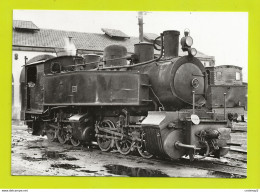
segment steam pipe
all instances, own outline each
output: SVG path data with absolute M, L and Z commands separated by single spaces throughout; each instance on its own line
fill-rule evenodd
M 121 66 L 115 67 L 106 67 L 98 69 L 95 70 L 102 70 L 111 69 L 115 69 L 130 68 L 140 66 L 148 64 L 154 62 L 158 61 L 162 58 L 163 54 L 163 35 L 161 32 L 162 46 L 160 56 L 158 58 L 148 61 L 132 65 Z
M 193 101 L 192 106 L 193 104 L 193 114 L 195 114 L 195 91 L 192 91 Z

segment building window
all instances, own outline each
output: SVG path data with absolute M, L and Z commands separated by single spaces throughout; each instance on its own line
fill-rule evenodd
M 237 81 L 241 80 L 241 74 L 238 72 L 236 72 L 236 79 Z
M 222 72 L 218 71 L 216 74 L 216 76 L 217 80 L 221 80 L 222 78 Z
M 204 67 L 208 67 L 209 66 L 209 62 L 208 61 L 204 61 Z

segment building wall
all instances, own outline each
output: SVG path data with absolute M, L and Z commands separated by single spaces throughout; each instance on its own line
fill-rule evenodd
M 20 74 L 22 70 L 22 67 L 25 63 L 25 55 L 28 59 L 27 61 L 31 59 L 36 56 L 44 54 L 49 54 L 55 56 L 56 56 L 56 53 L 52 52 L 48 52 L 32 51 L 12 50 L 12 72 L 14 80 L 14 98 L 12 106 L 12 119 L 20 119 L 20 111 L 21 107 L 20 96 L 20 81 L 19 83 L 20 78 Z
M 204 66 L 205 67 L 214 67 L 215 65 L 215 60 L 213 59 L 203 58 L 199 58 L 202 63 Z

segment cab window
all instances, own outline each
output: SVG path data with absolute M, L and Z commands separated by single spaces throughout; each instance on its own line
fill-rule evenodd
M 241 80 L 241 74 L 238 72 L 236 72 L 236 79 L 237 81 Z
M 218 71 L 216 74 L 216 76 L 217 80 L 221 80 L 222 78 L 222 72 Z

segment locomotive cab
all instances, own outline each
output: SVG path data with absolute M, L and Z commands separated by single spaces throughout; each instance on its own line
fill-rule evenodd
M 25 100 L 22 104 L 22 111 L 26 111 L 29 113 L 41 113 L 43 110 L 43 76 L 44 66 L 43 62 L 38 64 L 33 65 L 35 64 L 25 66 L 23 70 L 22 69 L 22 74 L 23 78 L 21 79 L 20 80 L 22 96 L 23 98 L 24 96 Z

